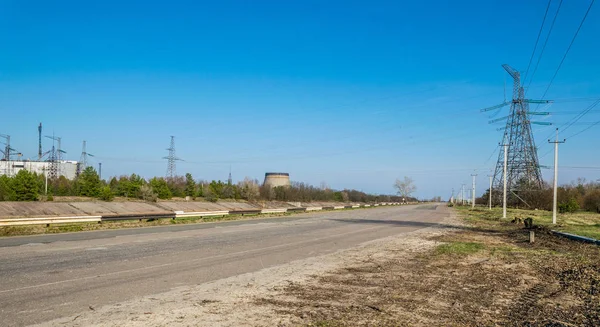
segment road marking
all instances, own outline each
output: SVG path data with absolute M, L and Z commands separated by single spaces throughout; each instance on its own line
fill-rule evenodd
M 257 249 L 248 250 L 231 253 L 212 256 L 183 261 L 155 265 L 118 271 L 92 276 L 83 277 L 35 285 L 5 290 L 1 290 L 0 294 L 5 293 L 25 290 L 42 287 L 93 279 L 134 272 L 177 265 L 184 263 L 188 263 L 227 257 L 241 255 L 271 249 L 300 245 L 306 243 L 310 244 L 317 241 L 329 239 L 352 234 L 361 233 L 376 229 L 385 229 L 389 227 L 376 226 L 374 227 L 363 229 L 355 231 L 337 234 L 332 236 L 317 238 L 290 243 L 283 244 L 265 247 Z

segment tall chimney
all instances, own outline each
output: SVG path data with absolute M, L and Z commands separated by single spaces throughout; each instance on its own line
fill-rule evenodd
M 41 121 L 38 128 L 39 135 L 39 139 L 38 156 L 38 161 L 41 161 L 42 155 L 42 124 Z

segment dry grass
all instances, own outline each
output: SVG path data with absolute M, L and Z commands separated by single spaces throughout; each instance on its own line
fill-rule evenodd
M 511 221 L 515 218 L 519 218 L 523 219 L 530 217 L 534 219 L 534 224 L 557 230 L 597 239 L 600 239 L 600 214 L 589 212 L 566 213 L 557 215 L 557 225 L 552 225 L 552 212 L 541 210 L 507 209 L 507 221 Z M 481 226 L 489 225 L 489 223 L 494 223 L 502 220 L 502 208 L 492 208 L 492 210 L 485 208 L 477 207 L 472 211 L 470 207 L 460 206 L 455 207 L 465 218 L 469 222 Z

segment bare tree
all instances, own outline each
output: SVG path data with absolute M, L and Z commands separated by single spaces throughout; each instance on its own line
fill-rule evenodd
M 403 202 L 407 198 L 411 196 L 411 194 L 415 192 L 417 188 L 414 184 L 414 180 L 406 176 L 405 176 L 403 180 L 397 179 L 396 180 L 394 186 L 398 191 L 397 192 L 399 195 L 403 197 Z
M 257 181 L 247 177 L 242 181 L 238 182 L 238 188 L 240 192 L 242 198 L 243 198 L 249 201 L 252 201 L 256 199 L 260 196 L 259 186 Z

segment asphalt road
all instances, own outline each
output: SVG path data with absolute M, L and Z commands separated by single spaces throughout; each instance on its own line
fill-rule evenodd
M 363 242 L 437 225 L 449 213 L 445 206 L 423 205 L 419 206 L 387 207 L 302 214 L 290 217 L 205 224 L 197 224 L 50 235 L 4 238 L 0 239 L 0 320 L 2 326 L 23 326 L 72 315 L 104 305 L 167 291 L 175 287 L 198 284 L 250 272 L 304 258 L 316 256 L 355 246 Z

